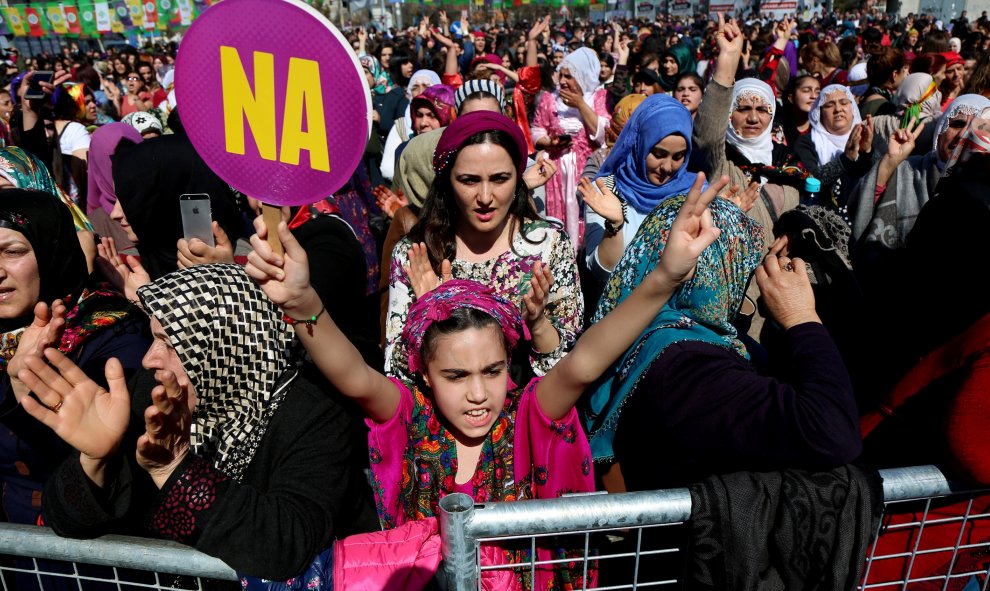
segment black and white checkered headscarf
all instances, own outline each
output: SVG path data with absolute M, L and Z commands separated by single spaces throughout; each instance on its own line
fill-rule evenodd
M 138 294 L 146 310 L 159 320 L 196 392 L 197 399 L 191 431 L 191 449 L 210 460 L 218 470 L 238 481 L 252 458 L 287 388 L 276 391 L 277 381 L 290 364 L 289 351 L 292 336 L 278 309 L 237 264 L 199 265 L 171 273 L 139 289 Z

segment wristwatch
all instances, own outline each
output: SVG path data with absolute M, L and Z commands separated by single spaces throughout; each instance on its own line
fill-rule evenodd
M 611 221 L 607 219 L 605 220 L 604 225 L 605 232 L 607 237 L 614 236 L 619 233 L 627 221 L 627 201 L 621 201 L 622 215 L 622 221 L 617 225 L 613 225 Z

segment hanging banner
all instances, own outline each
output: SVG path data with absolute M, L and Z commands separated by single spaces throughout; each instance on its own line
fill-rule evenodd
M 190 25 L 193 19 L 193 7 L 190 0 L 177 0 L 178 10 L 181 26 L 186 26 Z
M 159 16 L 158 7 L 155 0 L 143 0 L 142 7 L 142 13 L 144 29 L 147 30 L 155 30 L 158 24 Z
M 654 2 L 646 0 L 635 2 L 635 17 L 638 19 L 646 19 L 652 21 L 656 18 L 656 14 Z
M 130 10 L 126 1 L 127 0 L 112 0 L 112 24 L 115 20 L 117 26 L 113 28 L 113 32 L 123 32 L 124 29 L 132 28 L 134 25 L 131 19 Z M 118 27 L 121 29 L 118 31 Z
M 67 5 L 69 6 L 62 5 L 62 9 L 64 16 L 69 35 L 79 35 L 83 33 L 80 18 L 78 6 Z
M 775 20 L 781 20 L 785 16 L 793 16 L 798 10 L 798 4 L 797 0 L 780 0 L 770 1 L 764 0 L 761 4 L 761 12 L 765 15 L 769 15 Z
M 4 11 L 0 10 L 0 35 L 8 35 L 12 33 L 11 29 L 7 26 L 7 20 Z
M 43 37 L 46 33 L 41 14 L 37 8 L 30 6 L 25 6 L 23 10 L 28 27 L 29 35 L 35 37 Z
M 27 36 L 29 32 L 26 23 L 24 16 L 16 6 L 3 8 L 3 11 L 8 28 L 16 36 Z
M 742 14 L 743 0 L 711 0 L 709 7 L 709 12 L 710 16 L 713 20 L 716 19 L 718 14 L 725 14 L 732 17 L 738 17 Z
M 692 16 L 694 13 L 694 5 L 692 0 L 668 0 L 668 9 L 671 15 L 678 17 Z
M 48 21 L 50 29 L 52 32 L 58 35 L 64 35 L 68 33 L 64 15 L 61 6 L 57 3 L 48 3 L 45 7 L 45 15 Z
M 81 34 L 87 36 L 96 36 L 98 33 L 96 15 L 94 6 L 90 0 L 79 0 L 78 9 L 78 18 L 81 30 Z M 109 29 L 109 21 L 107 25 Z
M 144 24 L 144 4 L 143 0 L 126 0 L 126 4 L 128 8 L 131 21 L 133 27 L 143 28 Z
M 95 2 L 93 5 L 93 11 L 96 28 L 98 33 L 110 33 L 113 29 L 113 25 L 112 12 L 107 2 Z M 83 18 L 84 26 L 86 21 L 84 12 Z M 84 6 L 81 2 L 80 6 Z
M 364 72 L 345 37 L 321 13 L 300 0 L 226 0 L 207 9 L 192 25 L 182 41 L 175 70 L 176 101 L 183 106 L 183 124 L 196 150 L 215 173 L 239 191 L 272 205 L 303 205 L 325 199 L 348 182 L 362 158 L 371 130 L 371 103 Z

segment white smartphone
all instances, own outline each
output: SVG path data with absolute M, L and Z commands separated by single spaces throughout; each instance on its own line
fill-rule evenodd
M 188 241 L 197 238 L 211 247 L 216 246 L 212 230 L 212 218 L 210 198 L 208 194 L 184 194 L 179 197 L 183 229 L 183 236 Z

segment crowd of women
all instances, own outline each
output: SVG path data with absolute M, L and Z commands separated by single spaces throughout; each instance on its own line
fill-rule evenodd
M 363 160 L 340 191 L 306 207 L 285 209 L 277 228 L 260 221 L 260 204 L 230 188 L 199 157 L 183 128 L 172 82 L 175 46 L 115 54 L 9 55 L 0 120 L 0 391 L 2 508 L 6 521 L 49 526 L 61 535 L 83 537 L 122 532 L 176 539 L 228 562 L 251 589 L 288 579 L 322 589 L 360 580 L 369 588 L 421 588 L 437 566 L 429 546 L 441 497 L 457 491 L 481 502 L 690 486 L 700 507 L 715 477 L 800 471 L 809 484 L 863 497 L 856 527 L 869 537 L 879 467 L 939 462 L 961 480 L 990 483 L 985 361 L 990 305 L 978 286 L 990 217 L 990 21 L 858 13 L 800 20 L 662 19 L 655 22 L 485 24 L 471 30 L 440 11 L 406 31 L 347 31 L 368 83 L 373 123 Z M 540 558 L 542 567 L 486 574 L 486 588 L 577 589 L 632 575 L 604 567 L 574 568 L 581 550 L 549 540 L 535 548 L 505 544 L 482 556 L 486 564 L 509 565 Z M 209 195 L 214 240 L 184 237 L 178 197 L 188 193 Z M 835 589 L 857 581 L 855 544 Z M 372 568 L 369 541 L 391 549 Z M 52 83 L 33 80 L 44 69 L 54 71 Z

